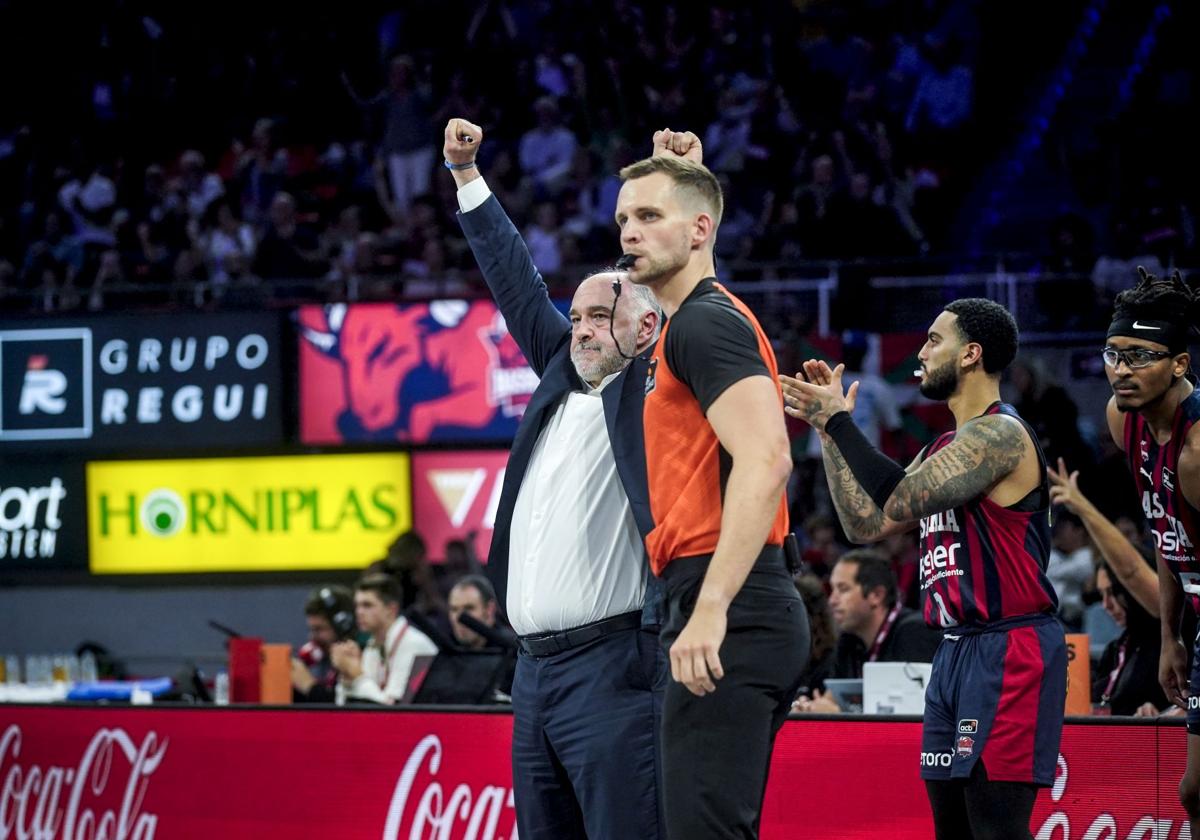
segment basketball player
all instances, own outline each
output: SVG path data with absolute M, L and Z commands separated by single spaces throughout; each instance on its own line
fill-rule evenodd
M 985 299 L 961 299 L 948 304 L 934 321 L 919 354 L 922 393 L 928 398 L 946 401 L 955 418 L 955 429 L 936 438 L 906 470 L 873 447 L 850 418 L 857 384 L 843 397 L 840 365 L 832 372 L 824 362 L 808 361 L 797 378 L 781 377 L 789 415 L 807 420 L 820 433 L 827 477 L 838 514 L 850 539 L 863 544 L 918 527 L 921 535 L 921 587 L 925 622 L 944 631 L 927 691 L 920 762 L 939 840 L 1031 838 L 1029 823 L 1038 788 L 1054 781 L 1064 710 L 1067 660 L 1063 630 L 1056 620 L 1057 598 L 1045 574 L 1050 548 L 1048 471 L 1035 434 L 999 396 L 999 376 L 1015 356 L 1018 343 L 1016 322 L 1002 306 Z
M 1113 395 L 1107 406 L 1107 420 L 1114 442 L 1125 451 L 1146 518 L 1151 526 L 1157 550 L 1162 643 L 1158 678 L 1168 699 L 1187 712 L 1187 765 L 1180 787 L 1180 801 L 1188 815 L 1192 836 L 1200 836 L 1200 667 L 1194 644 L 1190 681 L 1187 672 L 1187 650 L 1179 630 L 1185 603 L 1200 613 L 1200 569 L 1195 548 L 1200 532 L 1200 429 L 1200 400 L 1190 368 L 1188 341 L 1195 312 L 1196 296 L 1178 273 L 1161 279 L 1140 268 L 1137 286 L 1118 294 L 1103 354 Z

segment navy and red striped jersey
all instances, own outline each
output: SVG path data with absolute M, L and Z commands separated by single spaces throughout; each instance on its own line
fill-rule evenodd
M 1190 396 L 1182 401 L 1176 410 L 1170 440 L 1159 446 L 1142 415 L 1132 412 L 1126 415 L 1124 431 L 1125 450 L 1146 520 L 1150 524 L 1158 554 L 1179 582 L 1193 610 L 1200 614 L 1200 565 L 1197 561 L 1195 548 L 1200 520 L 1200 514 L 1185 498 L 1178 476 L 1179 457 L 1190 429 L 1200 418 L 1200 390 L 1193 390 Z
M 1048 484 L 1045 459 L 1034 433 L 1021 421 L 1036 449 L 1042 476 L 1040 485 L 1017 504 L 1004 508 L 982 495 L 952 509 L 926 516 L 920 520 L 921 554 L 920 571 L 924 618 L 933 627 L 983 626 L 1005 619 L 1057 611 L 1058 599 L 1046 573 L 1051 545 Z M 953 441 L 956 431 L 945 433 L 926 448 L 926 459 Z M 1012 405 L 996 402 L 984 414 L 1005 414 L 1020 419 Z

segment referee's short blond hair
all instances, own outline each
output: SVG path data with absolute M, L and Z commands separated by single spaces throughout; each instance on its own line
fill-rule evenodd
M 684 158 L 663 155 L 644 159 L 621 169 L 619 175 L 623 182 L 661 173 L 667 175 L 674 183 L 682 201 L 694 208 L 708 213 L 714 220 L 714 229 L 719 226 L 723 212 L 723 195 L 719 181 L 707 167 Z

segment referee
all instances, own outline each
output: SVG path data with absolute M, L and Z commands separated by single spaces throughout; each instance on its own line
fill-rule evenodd
M 656 132 L 655 156 L 624 168 L 616 214 L 623 252 L 635 258 L 627 279 L 652 289 L 668 318 L 646 374 L 643 420 L 652 527 L 645 541 L 653 569 L 665 582 L 668 604 L 661 640 L 670 657 L 672 677 L 664 699 L 662 745 L 664 810 L 668 837 L 694 839 L 756 837 L 775 735 L 787 715 L 807 659 L 809 638 L 806 612 L 787 571 L 781 546 L 789 525 L 784 488 L 792 467 L 773 350 L 752 312 L 714 279 L 713 245 L 724 202 L 718 181 L 700 162 L 700 143 L 691 133 Z

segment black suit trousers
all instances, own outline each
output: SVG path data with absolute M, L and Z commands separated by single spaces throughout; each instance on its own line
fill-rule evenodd
M 785 567 L 782 550 L 768 545 L 727 611 L 727 632 L 719 653 L 725 675 L 711 694 L 698 698 L 679 682 L 669 681 L 664 700 L 662 740 L 664 808 L 668 840 L 704 840 L 720 838 L 756 838 L 775 736 L 789 712 L 811 649 L 807 613 Z M 673 560 L 662 573 L 667 592 L 667 618 L 660 637 L 667 653 L 692 613 L 710 557 L 691 557 Z

